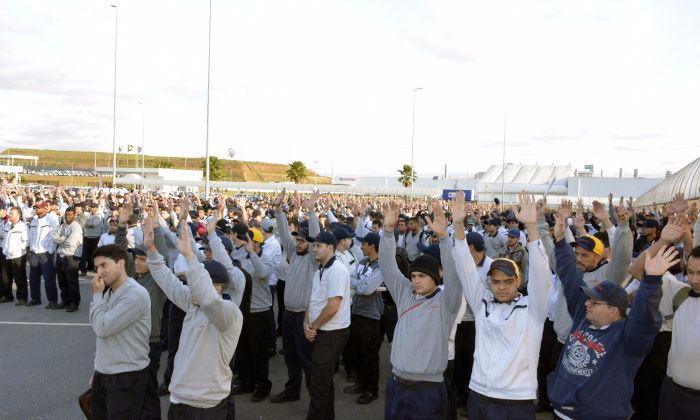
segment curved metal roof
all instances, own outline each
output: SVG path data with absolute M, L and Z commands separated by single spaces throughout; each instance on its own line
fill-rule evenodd
M 696 199 L 700 198 L 700 158 L 698 158 L 677 172 L 671 175 L 655 187 L 640 196 L 636 203 L 639 206 L 650 206 L 655 202 L 660 204 L 672 201 L 673 195 L 679 192 L 683 192 L 686 199 Z

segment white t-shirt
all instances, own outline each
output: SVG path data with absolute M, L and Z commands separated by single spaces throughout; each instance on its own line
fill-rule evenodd
M 313 278 L 311 296 L 309 308 L 309 323 L 313 323 L 319 316 L 331 297 L 341 297 L 342 299 L 340 307 L 337 313 L 326 323 L 319 329 L 323 331 L 331 331 L 346 328 L 350 326 L 351 313 L 350 309 L 351 305 L 350 286 L 349 275 L 344 265 L 333 257 L 330 264 L 316 271 Z

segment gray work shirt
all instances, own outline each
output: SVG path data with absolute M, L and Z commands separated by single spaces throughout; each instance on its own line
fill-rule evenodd
M 90 308 L 89 318 L 93 329 L 97 336 L 94 366 L 96 371 L 105 374 L 114 374 L 128 372 L 139 371 L 149 366 L 149 338 L 151 327 L 151 302 L 147 290 L 133 279 L 129 277 L 114 293 L 110 290 L 105 293 L 95 293 Z

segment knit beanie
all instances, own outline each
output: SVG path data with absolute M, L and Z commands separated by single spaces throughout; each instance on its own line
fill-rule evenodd
M 440 264 L 434 257 L 425 254 L 420 256 L 414 260 L 411 264 L 409 268 L 409 273 L 418 272 L 423 273 L 431 277 L 435 281 L 436 285 L 439 284 L 440 277 L 439 274 Z

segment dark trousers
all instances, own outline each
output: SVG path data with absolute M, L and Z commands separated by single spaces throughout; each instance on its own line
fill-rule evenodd
M 668 360 L 668 353 L 671 346 L 672 336 L 671 332 L 659 332 L 656 337 L 649 352 L 648 352 L 638 370 L 634 380 L 634 390 L 631 402 L 634 412 L 632 419 L 654 420 L 658 418 L 659 408 L 659 401 L 662 385 L 666 376 Z
M 163 385 L 168 386 L 169 385 L 172 375 L 174 367 L 174 362 L 175 356 L 178 350 L 180 337 L 183 323 L 186 313 L 174 304 L 171 303 L 170 306 L 168 318 L 168 326 L 167 331 L 168 337 L 167 341 L 168 343 L 167 348 L 168 354 L 167 365 L 164 374 Z
M 553 411 L 548 397 L 547 384 L 547 377 L 556 367 L 561 349 L 561 347 L 556 345 L 558 342 L 557 335 L 554 329 L 552 320 L 546 319 L 544 326 L 538 362 L 537 374 L 538 384 L 538 400 L 537 409 L 544 411 Z
M 454 360 L 448 360 L 447 366 L 443 374 L 444 379 L 446 387 L 448 400 L 448 418 L 451 420 L 456 420 L 457 414 L 457 404 L 456 397 L 457 393 L 455 388 L 454 377 L 455 372 L 454 367 Z
M 278 306 L 277 323 L 277 335 L 281 335 L 281 332 L 283 328 L 283 314 L 285 310 L 284 297 L 284 292 L 286 283 L 285 280 L 278 279 L 276 287 L 277 301 Z
M 139 371 L 111 374 L 94 373 L 92 385 L 92 410 L 94 419 L 135 420 L 141 419 L 145 392 L 149 379 L 149 370 L 147 368 Z
M 309 379 L 309 386 L 310 402 L 306 420 L 330 420 L 335 418 L 334 405 L 334 384 L 333 379 L 336 365 L 350 335 L 350 327 L 342 329 L 329 331 L 318 330 L 313 345 L 313 349 Z
M 8 261 L 10 272 L 10 291 L 13 280 L 16 286 L 16 296 L 18 300 L 27 300 L 28 296 L 27 273 L 26 268 L 27 254 L 20 257 L 6 260 Z
M 28 259 L 30 266 L 29 279 L 31 299 L 37 301 L 41 302 L 41 278 L 43 275 L 44 281 L 45 291 L 47 299 L 50 303 L 57 303 L 57 289 L 54 268 L 54 254 L 46 253 L 38 253 L 30 252 Z
M 500 420 L 504 419 L 513 420 L 533 420 L 536 418 L 535 411 L 535 407 L 532 400 L 525 400 L 521 401 L 513 400 L 501 400 L 487 397 L 475 392 L 471 390 L 467 406 L 468 418 L 471 420 Z
M 170 404 L 168 412 L 168 420 L 226 420 L 228 411 L 228 400 L 224 399 L 220 403 L 213 407 L 205 409 L 203 408 L 192 407 L 184 404 Z
M 353 314 L 351 318 L 350 337 L 343 353 L 343 358 L 346 370 L 357 375 L 357 383 L 363 391 L 374 393 L 378 393 L 379 379 L 379 351 L 383 338 L 381 330 L 381 321 Z
M 385 390 L 385 401 L 384 420 L 446 420 L 448 417 L 448 404 L 447 389 L 444 382 L 436 383 L 421 382 L 413 385 L 404 383 L 399 383 L 392 375 L 387 382 Z
M 268 336 L 268 348 L 272 351 L 276 351 L 276 346 L 277 330 L 274 311 L 274 305 L 276 290 L 276 286 L 269 285 L 271 293 L 273 305 L 270 308 L 272 316 L 268 318 L 269 327 L 265 330 L 269 333 Z
M 9 262 L 6 258 L 2 251 L 2 248 L 0 248 L 0 297 L 6 297 L 9 301 L 14 299 L 12 292 L 12 277 L 11 270 Z
M 457 325 L 455 336 L 455 347 L 454 370 L 453 380 L 456 394 L 456 405 L 459 406 L 466 404 L 469 393 L 468 387 L 471 376 L 474 358 L 475 344 L 475 321 L 464 321 Z
M 297 398 L 300 394 L 303 371 L 306 378 L 307 389 L 309 386 L 309 372 L 311 365 L 312 349 L 312 345 L 306 338 L 303 331 L 303 324 L 305 316 L 305 312 L 294 312 L 285 310 L 283 314 L 283 323 L 282 332 L 284 357 L 288 372 L 288 380 L 285 385 L 285 393 L 291 397 Z
M 257 392 L 265 394 L 269 394 L 272 385 L 269 379 L 269 359 L 268 355 L 270 319 L 273 317 L 272 310 L 267 310 L 262 312 L 250 313 L 244 320 L 237 350 L 238 366 L 238 373 L 241 385 L 243 388 L 253 389 Z
M 161 416 L 160 404 L 160 400 L 157 394 L 158 390 L 158 382 L 157 375 L 160 363 L 161 348 L 159 342 L 150 342 L 149 344 L 150 348 L 149 355 L 150 362 L 148 368 L 148 381 L 144 397 L 142 416 L 142 420 L 147 419 L 156 419 L 160 420 Z
M 385 302 L 383 313 L 381 318 L 382 330 L 382 336 L 385 335 L 390 343 L 393 341 L 393 337 L 395 328 L 398 321 L 398 316 L 397 309 L 395 305 L 388 304 Z
M 80 301 L 80 297 L 78 277 L 78 267 L 80 259 L 79 257 L 69 256 L 64 257 L 59 255 L 56 261 L 56 270 L 58 283 L 60 290 L 61 302 L 70 305 L 79 305 Z
M 99 244 L 99 237 L 94 238 L 88 237 L 84 237 L 83 246 L 83 254 L 85 257 L 85 268 L 90 271 L 94 271 L 94 261 L 92 257 L 93 252 L 97 247 L 98 242 Z M 81 264 L 81 268 L 83 267 Z
M 671 378 L 667 376 L 664 379 L 661 391 L 659 407 L 659 420 L 666 420 L 695 419 L 700 419 L 700 390 L 692 390 L 675 384 Z

